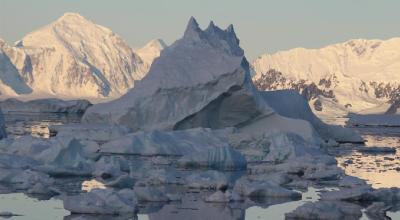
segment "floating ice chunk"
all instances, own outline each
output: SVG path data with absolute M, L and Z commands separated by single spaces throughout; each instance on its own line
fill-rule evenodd
M 60 144 L 52 147 L 41 153 L 40 158 L 45 164 L 36 168 L 39 170 L 45 172 L 51 175 L 62 176 L 89 176 L 93 173 L 94 167 L 94 163 L 93 159 L 96 157 L 97 153 L 95 149 L 99 147 L 96 143 L 87 141 L 80 141 L 76 139 L 60 139 Z
M 9 169 L 31 169 L 41 164 L 41 163 L 28 157 L 16 155 L 0 154 L 0 168 Z
M 95 167 L 95 169 L 93 175 L 97 177 L 101 177 L 104 179 L 121 176 L 122 172 L 121 169 L 120 158 L 112 156 L 103 156 L 96 162 Z
M 370 126 L 374 127 L 376 126 L 391 127 L 399 127 L 400 125 L 400 119 L 397 114 L 392 115 L 384 114 L 359 114 L 351 113 L 347 116 L 349 117 L 349 121 L 346 123 L 352 126 L 366 127 Z
M 321 200 L 338 201 L 346 201 L 350 202 L 359 201 L 374 201 L 375 197 L 371 194 L 373 191 L 372 187 L 366 186 L 360 186 L 362 187 L 352 188 L 347 188 L 336 191 L 331 191 L 325 192 L 321 194 Z
M 110 187 L 123 189 L 124 188 L 132 188 L 135 184 L 135 180 L 127 174 L 122 174 L 124 175 L 121 175 L 112 180 L 108 181 L 106 181 L 105 186 Z
M 386 203 L 387 204 L 395 204 L 399 202 L 400 202 L 400 188 L 382 188 L 380 189 L 375 190 L 371 193 L 373 197 L 374 197 L 376 201 L 381 201 Z
M 315 143 L 305 141 L 301 136 L 291 133 L 284 133 L 277 131 L 270 133 L 258 136 L 258 137 L 243 135 L 239 133 L 238 135 L 234 134 L 231 139 L 231 144 L 242 153 L 246 156 L 247 161 L 266 161 L 276 163 L 281 163 L 294 158 L 308 156 L 321 155 L 322 153 L 319 146 Z
M 365 212 L 369 219 L 377 219 L 375 220 L 383 219 L 387 219 L 386 211 L 387 212 L 392 207 L 387 205 L 383 202 L 375 202 L 368 206 Z
M 50 133 L 52 136 L 57 135 L 57 137 L 67 136 L 68 137 L 74 137 L 78 139 L 96 141 L 94 142 L 102 143 L 116 139 L 121 137 L 129 133 L 131 131 L 127 128 L 122 126 L 110 125 L 102 125 L 90 124 L 92 125 L 84 124 L 72 124 L 70 125 L 53 125 L 49 127 Z
M 197 128 L 186 130 L 165 132 L 163 131 L 152 131 L 144 132 L 140 131 L 106 143 L 101 146 L 101 152 L 104 153 L 125 154 L 153 156 L 156 155 L 171 155 L 180 156 L 212 148 L 228 146 L 227 139 L 223 137 L 225 133 L 231 130 L 213 131 L 211 129 Z
M 237 181 L 236 182 L 234 186 L 234 191 L 238 193 L 239 195 L 247 197 L 256 198 L 266 198 L 270 197 L 279 198 L 285 197 L 284 198 L 298 199 L 301 198 L 301 194 L 297 192 L 289 190 L 274 184 L 265 181 L 263 182 L 255 181 L 251 182 L 245 178 L 242 177 L 242 178 Z
M 218 190 L 218 191 L 205 198 L 206 203 L 207 202 L 222 203 L 227 203 L 231 201 L 230 194 L 227 192 L 223 192 Z
M 344 171 L 340 168 L 336 166 L 327 166 L 321 165 L 323 166 L 313 168 L 311 169 L 307 169 L 304 173 L 303 179 L 304 178 L 309 180 L 318 181 L 324 181 L 339 180 L 343 175 L 344 177 Z
M 244 199 L 235 192 L 233 191 L 225 191 L 225 192 L 218 190 L 218 191 L 205 198 L 205 201 L 211 203 L 228 203 L 234 201 L 243 201 Z
M 315 155 L 321 152 L 320 151 L 317 146 L 313 145 L 306 146 L 310 143 L 304 141 L 300 136 L 294 134 L 290 134 L 278 133 L 278 134 L 270 136 L 270 145 L 269 152 L 265 160 L 273 162 L 278 163 L 298 157 L 301 157 L 307 155 Z
M 395 154 L 396 152 L 396 148 L 390 147 L 359 147 L 361 148 L 357 148 L 357 152 L 358 151 L 362 153 L 371 154 Z
M 292 180 L 289 176 L 289 175 L 283 172 L 271 172 L 273 173 L 256 174 L 252 175 L 248 175 L 249 180 L 254 181 L 267 181 L 274 184 L 279 185 L 283 185 L 288 183 Z
M 168 197 L 168 195 L 160 190 L 154 187 L 149 187 L 135 186 L 134 189 L 135 194 L 137 198 L 139 201 L 150 202 L 166 202 L 171 201 L 170 197 Z
M 159 169 L 155 169 L 157 170 L 152 170 L 147 178 L 145 178 L 143 185 L 157 186 L 162 185 L 167 185 L 171 184 L 178 185 L 182 185 L 183 183 L 180 177 L 177 173 L 177 172 L 173 170 Z
M 362 215 L 361 211 L 362 207 L 351 203 L 341 202 L 334 202 L 321 201 L 317 202 L 308 202 L 301 206 L 297 208 L 293 212 L 285 214 L 285 219 L 292 220 L 290 219 L 319 220 L 349 220 L 360 219 Z
M 345 176 L 339 181 L 338 185 L 339 187 L 350 188 L 354 188 L 363 186 L 367 185 L 366 181 L 358 178 L 357 177 L 349 176 Z
M 333 139 L 329 138 L 328 141 L 326 141 L 325 145 L 328 147 L 339 147 L 340 146 L 338 142 Z
M 72 136 L 67 136 L 59 137 L 48 139 L 38 138 L 27 135 L 16 139 L 8 138 L 0 141 L 0 153 L 3 153 L 16 155 L 29 157 L 44 163 L 47 163 L 53 161 L 63 149 L 67 148 L 74 149 L 73 146 L 79 146 L 85 158 L 95 159 L 99 157 L 98 150 L 99 152 L 99 145 L 93 141 L 81 140 L 76 139 Z
M 93 160 L 98 157 L 99 145 L 94 142 L 83 140 L 78 140 L 71 137 L 63 137 L 48 139 L 35 138 L 30 136 L 26 136 L 16 139 L 5 139 L 0 142 L 0 151 L 9 156 L 3 155 L 4 159 L 0 164 L 8 163 L 8 166 L 16 168 L 25 168 L 31 167 L 37 170 L 42 171 L 52 175 L 90 175 L 93 171 Z M 13 162 L 12 157 L 19 159 L 20 163 Z
M 157 165 L 170 165 L 172 163 L 171 160 L 168 159 L 168 158 L 161 156 L 155 156 L 157 157 L 152 157 L 151 162 L 152 160 L 152 164 Z
M 53 188 L 54 182 L 48 175 L 38 172 L 30 170 L 6 169 L 0 168 L 0 183 L 10 185 L 13 189 L 18 190 L 26 190 L 30 193 L 35 194 L 47 194 L 45 195 L 54 194 L 58 194 L 58 191 Z
M 178 164 L 183 167 L 189 168 L 200 168 L 204 167 L 222 170 L 241 170 L 246 169 L 247 164 L 246 160 L 243 155 L 239 152 L 228 146 L 222 147 L 217 147 L 210 149 L 203 150 L 199 152 L 195 152 L 184 156 L 180 159 L 179 158 Z
M 72 213 L 97 214 L 107 215 L 111 215 L 126 214 L 135 213 L 137 204 L 137 200 L 135 194 L 133 191 L 134 190 L 126 189 L 118 191 L 111 189 L 93 189 L 92 191 L 73 196 L 66 196 L 63 200 L 64 204 L 64 208 Z
M 10 154 L 35 158 L 35 156 L 50 148 L 51 144 L 48 140 L 31 136 L 32 135 L 27 135 L 21 137 L 17 139 L 11 138 L 4 139 L 0 141 L 0 152 Z
M 209 170 L 211 171 L 207 171 L 199 173 L 195 173 L 186 177 L 185 180 L 186 185 L 188 188 L 203 189 L 212 189 L 216 190 L 221 189 L 227 189 L 229 183 L 227 177 L 222 173 L 217 171 Z

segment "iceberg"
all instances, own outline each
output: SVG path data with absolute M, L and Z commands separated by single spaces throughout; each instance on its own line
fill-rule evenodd
M 112 215 L 131 214 L 135 213 L 136 208 L 137 204 L 137 200 L 134 191 L 129 189 L 125 189 L 118 191 L 111 189 L 95 189 L 87 193 L 81 194 L 74 196 L 68 196 L 63 200 L 64 204 L 64 208 L 72 213 L 83 214 L 91 214 Z
M 134 131 L 163 130 L 182 130 L 199 127 L 217 129 L 232 127 L 238 128 L 242 132 L 252 133 L 257 130 L 256 135 L 261 135 L 272 130 L 280 130 L 298 134 L 307 140 L 315 139 L 317 135 L 310 123 L 302 120 L 292 119 L 280 116 L 268 105 L 261 92 L 256 89 L 251 79 L 249 65 L 239 44 L 239 42 L 232 25 L 223 30 L 211 23 L 205 30 L 201 30 L 195 19 L 191 17 L 183 37 L 161 52 L 160 57 L 154 61 L 147 75 L 140 81 L 127 94 L 116 100 L 110 102 L 97 104 L 89 108 L 82 118 L 82 122 L 88 124 L 105 124 L 126 126 Z
M 317 132 L 323 139 L 327 141 L 330 139 L 332 139 L 338 142 L 352 142 L 359 143 L 364 142 L 362 138 L 358 133 L 351 129 L 335 125 L 329 125 L 322 122 L 319 118 L 315 116 L 310 107 L 307 101 L 297 91 L 293 90 L 279 90 L 277 91 L 268 91 L 262 92 L 262 95 L 271 108 L 279 114 L 283 116 L 291 118 L 300 119 L 310 122 Z

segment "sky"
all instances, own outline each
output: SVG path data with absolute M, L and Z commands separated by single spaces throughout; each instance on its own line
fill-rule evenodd
M 123 38 L 133 47 L 141 47 L 150 40 L 160 38 L 169 44 L 181 37 L 190 16 L 194 16 L 204 29 L 212 19 L 218 26 L 224 28 L 230 24 L 234 25 L 236 32 L 247 57 L 253 59 L 262 54 L 285 50 L 297 47 L 316 48 L 357 38 L 376 39 L 388 39 L 394 37 L 400 37 L 400 0 L 251 0 L 140 0 L 0 0 L 0 37 L 10 43 L 17 41 L 30 32 L 55 20 L 66 12 L 77 12 L 95 23 L 108 27 Z

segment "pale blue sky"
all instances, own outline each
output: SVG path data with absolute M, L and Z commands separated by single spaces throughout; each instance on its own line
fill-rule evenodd
M 232 22 L 249 59 L 254 58 L 263 53 L 299 47 L 316 48 L 329 44 L 340 42 L 355 38 L 370 38 L 387 39 L 393 37 L 400 37 L 400 0 L 394 0 L 245 0 L 200 0 L 196 1 L 186 0 L 54 0 L 0 0 L 0 37 L 11 43 L 19 39 L 31 31 L 55 20 L 65 12 L 77 12 L 99 24 L 108 27 L 121 36 L 133 47 L 139 47 L 154 38 L 162 38 L 169 44 L 180 37 L 190 16 L 195 16 L 202 27 L 207 27 L 209 20 L 214 20 L 218 26 L 225 27 Z

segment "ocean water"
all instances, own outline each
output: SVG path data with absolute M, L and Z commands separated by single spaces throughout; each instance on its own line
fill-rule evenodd
M 61 199 L 56 198 L 39 198 L 19 192 L 9 191 L 5 188 L 0 188 L 0 212 L 9 211 L 22 215 L 13 217 L 9 219 L 34 220 L 44 220 L 63 219 L 67 220 L 78 219 L 109 219 L 113 220 L 128 219 L 150 219 L 154 220 L 169 219 L 189 219 L 193 220 L 202 219 L 225 219 L 229 220 L 240 219 L 252 220 L 267 219 L 284 219 L 284 214 L 292 211 L 306 202 L 319 200 L 319 190 L 330 190 L 309 188 L 303 195 L 302 199 L 296 201 L 279 199 L 264 201 L 248 201 L 244 203 L 222 204 L 206 203 L 201 199 L 212 192 L 202 191 L 186 192 L 181 202 L 169 203 L 154 203 L 140 204 L 139 211 L 135 215 L 122 217 L 112 216 L 73 215 L 64 209 Z M 400 127 L 376 127 L 355 127 L 367 141 L 366 146 L 394 147 L 398 150 L 396 154 L 364 154 L 352 149 L 352 146 L 342 146 L 347 150 L 339 150 L 336 154 L 339 164 L 348 174 L 367 180 L 374 188 L 391 187 L 400 187 L 400 166 L 399 162 L 400 156 Z M 35 136 L 49 138 L 48 126 L 60 124 L 79 123 L 80 117 L 75 115 L 52 114 L 40 115 L 42 114 L 24 115 L 6 115 L 6 124 L 9 135 L 15 137 L 30 134 Z M 64 185 L 65 191 L 72 194 L 83 191 L 104 187 L 101 182 L 91 179 L 65 179 L 57 180 L 59 185 Z M 400 219 L 400 213 L 387 213 L 393 219 Z M 241 174 L 234 173 L 232 178 L 238 178 Z M 363 220 L 368 219 L 364 214 Z M 188 170 L 183 172 L 196 172 Z M 146 161 L 140 166 L 145 166 Z M 182 189 L 173 189 L 178 191 Z

